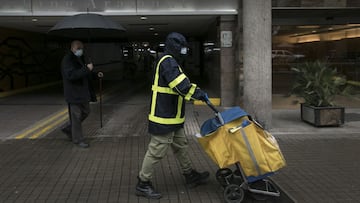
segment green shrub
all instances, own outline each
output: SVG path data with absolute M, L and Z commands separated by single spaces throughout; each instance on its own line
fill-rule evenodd
M 312 62 L 307 62 L 299 64 L 292 68 L 292 69 L 296 74 L 294 82 L 292 89 L 292 93 L 298 96 L 303 98 L 305 100 L 305 104 L 318 107 L 330 106 L 334 106 L 333 102 L 334 96 L 341 93 L 346 82 L 345 77 L 338 76 L 337 70 L 329 67 L 326 63 L 318 61 Z

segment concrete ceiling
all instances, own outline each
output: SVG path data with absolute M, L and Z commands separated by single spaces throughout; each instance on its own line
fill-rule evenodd
M 131 40 L 139 40 L 151 38 L 162 38 L 168 33 L 174 31 L 181 32 L 188 36 L 200 36 L 206 33 L 211 25 L 213 25 L 216 21 L 217 15 L 204 15 L 196 16 L 188 15 L 186 16 L 147 16 L 147 20 L 143 20 L 138 16 L 105 16 L 108 18 L 123 26 L 127 31 L 122 34 L 121 38 L 125 38 Z M 45 33 L 59 21 L 65 17 L 53 16 L 39 16 L 35 17 L 29 16 L 2 16 L 0 19 L 0 27 L 9 28 L 34 32 Z
M 330 8 L 318 8 L 308 9 L 297 8 L 293 9 L 283 8 L 274 8 L 272 12 L 273 22 L 273 35 L 281 36 L 286 36 L 307 34 L 316 32 L 317 33 L 330 32 L 328 31 L 347 29 L 352 28 L 355 26 L 359 26 L 360 22 L 360 8 Z
M 352 24 L 356 24 L 360 23 L 360 8 L 290 8 L 292 9 L 286 8 L 273 8 L 272 12 L 273 22 L 274 25 L 329 25 Z
M 173 31 L 184 33 L 185 35 L 195 37 L 204 35 L 208 31 L 210 27 L 216 25 L 216 18 L 221 14 L 211 13 L 196 15 L 195 13 L 185 15 L 147 15 L 147 20 L 141 20 L 141 15 L 107 15 L 106 17 L 111 19 L 117 23 L 121 24 L 127 31 L 120 37 L 130 40 L 134 40 L 163 39 L 166 34 Z M 299 25 L 320 25 L 323 30 L 328 26 L 350 24 L 360 24 L 360 8 L 332 9 L 303 9 L 273 8 L 273 27 L 277 28 L 283 34 L 299 33 L 304 31 L 304 27 L 299 27 Z M 21 16 L 1 15 L 0 11 L 0 27 L 9 28 L 35 32 L 45 33 L 60 20 L 65 16 L 48 16 L 44 15 L 34 16 L 29 15 Z
M 60 20 L 65 16 L 69 16 L 81 13 L 92 12 L 104 15 L 118 23 L 128 30 L 121 36 L 129 39 L 161 37 L 172 31 L 176 31 L 181 32 L 189 36 L 200 36 L 207 32 L 209 27 L 216 21 L 216 17 L 220 15 L 237 15 L 238 0 L 185 0 L 168 0 L 164 1 L 158 0 L 50 0 L 0 0 L 0 27 L 4 27 L 37 32 L 45 33 Z M 140 16 L 147 16 L 148 20 L 141 20 Z M 35 23 L 32 18 L 36 18 Z

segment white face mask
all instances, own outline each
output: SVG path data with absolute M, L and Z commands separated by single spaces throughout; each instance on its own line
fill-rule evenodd
M 188 48 L 186 47 L 182 47 L 180 52 L 182 55 L 186 55 L 187 53 Z
M 79 49 L 75 51 L 74 55 L 78 56 L 76 57 L 81 57 L 83 54 L 83 49 Z

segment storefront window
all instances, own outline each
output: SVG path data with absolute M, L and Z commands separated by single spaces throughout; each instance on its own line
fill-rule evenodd
M 292 84 L 291 82 L 294 76 L 291 71 L 291 67 L 302 62 L 319 60 L 327 62 L 332 67 L 337 68 L 338 72 L 346 76 L 348 80 L 356 81 L 360 81 L 360 24 L 345 24 L 341 25 L 317 25 L 279 26 L 273 25 L 273 32 L 272 56 L 273 64 L 273 93 L 289 93 Z

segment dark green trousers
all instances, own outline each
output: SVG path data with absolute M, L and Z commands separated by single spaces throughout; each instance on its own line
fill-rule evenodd
M 151 135 L 151 139 L 146 153 L 143 161 L 141 171 L 139 172 L 139 176 L 142 181 L 149 181 L 152 179 L 154 171 L 154 166 L 164 157 L 165 157 L 170 147 L 180 164 L 183 173 L 189 173 L 192 169 L 192 164 L 187 152 L 188 142 L 183 128 L 179 129 L 179 130 L 169 133 L 165 135 Z

